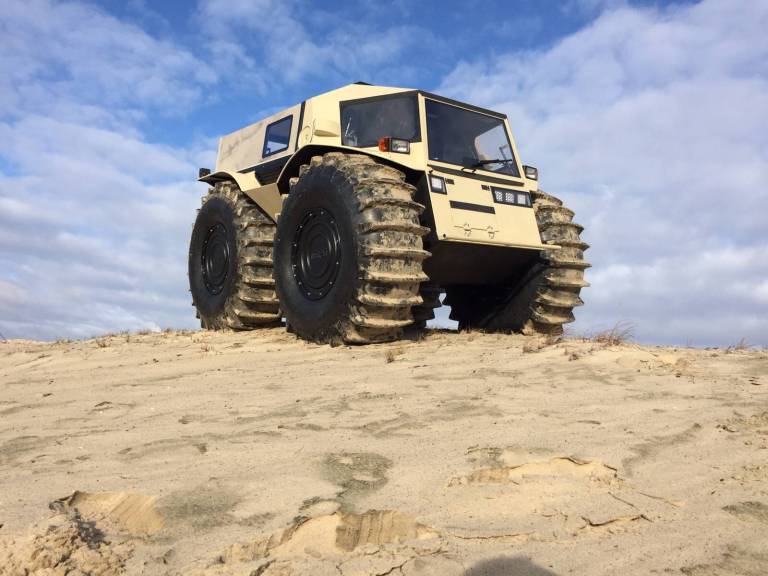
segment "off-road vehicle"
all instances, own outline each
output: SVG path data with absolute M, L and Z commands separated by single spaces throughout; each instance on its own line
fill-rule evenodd
M 586 245 L 580 238 L 582 227 L 572 221 L 573 213 L 556 198 L 539 190 L 537 169 L 522 165 L 506 115 L 422 91 L 356 83 L 316 96 L 220 139 L 216 169 L 200 169 L 199 180 L 211 185 L 196 218 L 189 253 L 189 276 L 194 305 L 204 329 L 247 329 L 286 322 L 288 328 L 305 340 L 365 343 L 396 340 L 409 325 L 423 327 L 434 315 L 442 294 L 460 328 L 560 334 L 564 324 L 573 321 L 572 309 L 582 304 Z

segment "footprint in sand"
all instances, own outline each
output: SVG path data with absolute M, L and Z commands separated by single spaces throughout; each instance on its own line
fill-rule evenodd
M 221 564 L 230 565 L 269 558 L 272 562 L 305 558 L 334 559 L 334 565 L 342 557 L 346 558 L 345 563 L 354 562 L 356 557 L 369 557 L 372 549 L 397 544 L 398 553 L 406 558 L 432 554 L 441 547 L 440 533 L 416 521 L 413 517 L 395 510 L 369 510 L 361 514 L 338 512 L 309 519 L 300 520 L 283 530 L 270 534 L 264 534 L 252 541 L 233 545 L 224 550 L 217 558 Z
M 377 490 L 386 484 L 388 480 L 386 474 L 393 464 L 390 460 L 378 454 L 372 453 L 353 453 L 342 452 L 327 455 L 323 463 L 323 474 L 328 480 L 341 487 L 338 498 L 343 501 L 348 501 L 370 492 Z
M 733 504 L 724 507 L 723 510 L 743 520 L 753 520 L 764 524 L 768 524 L 768 505 L 758 501 L 746 501 Z
M 583 478 L 608 483 L 617 480 L 617 470 L 597 460 L 582 460 L 570 457 L 558 457 L 543 461 L 535 461 L 513 466 L 507 466 L 479 469 L 465 476 L 455 477 L 449 482 L 449 486 L 473 484 L 502 483 L 519 484 L 536 477 Z
M 164 517 L 156 510 L 156 497 L 130 492 L 109 492 L 93 493 L 76 491 L 70 495 L 53 501 L 49 506 L 53 511 L 65 514 L 77 516 L 90 521 L 105 522 L 117 529 L 133 535 L 149 535 L 159 532 L 165 525 Z
M 532 456 L 515 450 L 507 451 L 491 448 L 471 450 L 471 460 L 491 463 L 490 467 L 479 468 L 467 474 L 452 477 L 448 482 L 447 491 L 453 499 L 464 499 L 473 511 L 472 519 L 462 519 L 451 533 L 462 538 L 473 538 L 480 534 L 484 537 L 529 537 L 535 534 L 560 534 L 564 538 L 598 530 L 616 531 L 649 523 L 651 518 L 660 516 L 661 501 L 636 492 L 618 476 L 617 469 L 596 459 L 583 459 L 567 456 L 523 460 Z

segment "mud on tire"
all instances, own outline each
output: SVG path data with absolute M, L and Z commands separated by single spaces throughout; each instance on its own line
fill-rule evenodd
M 189 253 L 189 281 L 194 305 L 203 328 L 215 330 L 229 329 L 242 330 L 279 323 L 281 318 L 277 296 L 274 289 L 272 254 L 275 223 L 257 209 L 255 204 L 232 182 L 220 182 L 204 198 L 193 229 Z
M 282 309 L 290 328 L 301 338 L 322 342 L 367 343 L 389 341 L 399 338 L 404 327 L 413 323 L 411 308 L 423 302 L 418 292 L 420 283 L 428 279 L 422 270 L 422 261 L 430 255 L 422 247 L 422 236 L 429 231 L 418 223 L 424 207 L 413 200 L 415 188 L 406 182 L 403 172 L 380 164 L 368 156 L 331 152 L 313 157 L 310 163 L 301 167 L 299 177 L 291 179 L 291 187 L 278 223 L 275 245 L 275 281 Z
M 440 299 L 441 289 L 438 285 L 428 281 L 420 283 L 419 294 L 422 299 L 423 303 L 412 307 L 412 313 L 414 321 L 414 327 L 420 329 L 424 329 L 428 321 L 435 318 L 434 310 L 442 306 Z
M 559 199 L 542 191 L 532 193 L 534 210 L 543 243 L 558 245 L 560 249 L 541 252 L 540 258 L 528 271 L 509 286 L 497 287 L 483 287 L 453 286 L 446 289 L 446 304 L 451 306 L 451 318 L 458 321 L 460 329 L 474 328 L 489 331 L 512 331 L 532 334 L 561 335 L 564 324 L 574 321 L 573 308 L 583 304 L 580 294 L 581 289 L 590 285 L 584 279 L 584 270 L 591 265 L 584 260 L 584 252 L 589 246 L 581 240 L 582 226 L 573 222 L 574 212 L 564 206 Z

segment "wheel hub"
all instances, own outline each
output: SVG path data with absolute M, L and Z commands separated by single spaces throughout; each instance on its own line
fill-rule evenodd
M 201 255 L 202 278 L 208 292 L 213 295 L 221 293 L 224 288 L 229 272 L 230 250 L 227 240 L 227 231 L 224 225 L 219 223 L 209 229 L 204 240 Z
M 332 288 L 336 280 L 341 263 L 340 236 L 335 219 L 327 209 L 318 208 L 309 211 L 296 229 L 292 246 L 291 260 L 293 275 L 302 294 L 310 300 L 318 300 L 324 298 Z

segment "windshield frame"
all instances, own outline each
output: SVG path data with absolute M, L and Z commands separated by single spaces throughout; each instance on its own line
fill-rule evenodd
M 428 162 L 436 162 L 459 167 L 461 171 L 470 174 L 480 171 L 485 174 L 518 179 L 522 178 L 522 169 L 514 140 L 508 126 L 506 114 L 486 109 L 426 92 L 421 92 L 423 103 L 422 110 L 424 126 L 424 134 L 423 139 L 426 145 L 425 150 Z M 509 164 L 514 168 L 512 172 L 491 170 L 482 165 L 476 166 L 468 166 L 458 163 L 435 159 L 431 158 L 429 150 L 429 121 L 426 110 L 428 100 L 444 105 L 453 107 L 466 112 L 479 114 L 499 120 L 508 144 L 511 157 Z

